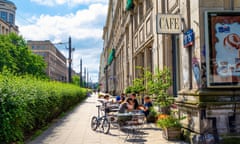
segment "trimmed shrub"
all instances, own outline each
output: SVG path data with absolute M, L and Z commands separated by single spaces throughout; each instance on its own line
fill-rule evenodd
M 0 142 L 7 143 L 18 142 L 20 143 L 24 141 L 24 136 L 34 130 L 42 127 L 58 116 L 63 112 L 67 111 L 71 107 L 86 98 L 87 90 L 79 87 L 75 85 L 45 80 L 40 80 L 36 78 L 29 76 L 24 76 L 18 77 L 8 73 L 0 74 Z

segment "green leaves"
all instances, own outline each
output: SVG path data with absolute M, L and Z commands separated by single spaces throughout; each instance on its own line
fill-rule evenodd
M 169 115 L 165 117 L 158 120 L 157 123 L 159 127 L 164 128 L 177 127 L 181 127 L 181 125 L 180 120 L 182 119 L 179 119 L 171 115 Z
M 32 130 L 42 127 L 62 113 L 68 110 L 69 108 L 78 103 L 86 97 L 86 90 L 74 85 L 57 82 L 53 82 L 45 80 L 39 80 L 32 76 L 23 76 L 19 77 L 15 76 L 7 71 L 4 71 L 4 73 L 0 74 L 0 142 L 6 143 L 19 142 L 23 142 L 25 133 L 31 133 Z
M 172 85 L 171 74 L 170 70 L 166 67 L 164 67 L 161 71 L 160 69 L 156 69 L 154 73 L 153 73 L 150 71 L 141 67 L 137 67 L 137 71 L 143 75 L 138 76 L 140 77 L 134 79 L 133 82 L 132 86 L 127 87 L 125 90 L 126 93 L 136 93 L 145 92 L 145 94 L 149 95 L 153 95 L 155 100 L 154 102 L 158 104 L 163 107 L 168 106 L 173 103 L 173 98 L 169 93 L 168 91 L 171 85 Z
M 155 97 L 156 103 L 160 104 L 160 106 L 169 106 L 173 101 L 172 97 L 168 92 L 169 87 L 172 85 L 171 80 L 171 75 L 170 70 L 166 67 L 164 67 L 163 70 L 156 69 L 154 74 L 150 75 L 152 74 L 148 71 L 144 73 L 146 73 L 147 84 L 147 91 L 149 94 L 153 94 Z
M 0 35 L 0 56 L 1 54 L 0 61 L 0 71 L 3 71 L 4 67 L 11 71 L 12 72 L 16 73 L 19 75 L 30 74 L 36 76 L 45 77 L 46 75 L 44 71 L 46 67 L 46 65 L 42 57 L 35 54 L 31 52 L 27 45 L 25 41 L 22 37 L 12 33 L 8 35 Z

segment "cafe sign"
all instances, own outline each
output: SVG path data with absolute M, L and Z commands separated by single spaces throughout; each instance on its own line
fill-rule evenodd
M 160 34 L 177 34 L 181 33 L 181 19 L 180 15 L 166 14 L 157 14 L 157 21 L 156 19 L 157 25 L 157 33 Z

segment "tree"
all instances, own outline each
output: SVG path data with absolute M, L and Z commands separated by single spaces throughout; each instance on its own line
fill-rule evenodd
M 170 87 L 172 84 L 171 77 L 171 73 L 169 69 L 170 68 L 164 67 L 163 70 L 156 69 L 155 73 L 153 74 L 152 74 L 149 72 L 147 72 L 147 77 L 145 74 L 145 76 L 147 80 L 147 85 L 146 83 L 148 93 L 151 94 L 153 94 L 155 98 L 155 103 L 159 104 L 159 105 L 161 108 L 162 113 L 167 113 L 167 115 L 170 111 L 169 106 L 173 103 L 174 99 L 172 95 L 170 95 L 168 91 Z
M 171 73 L 168 67 L 165 67 L 161 70 L 157 68 L 154 73 L 153 73 L 147 69 L 146 69 L 142 67 L 138 67 L 143 73 L 144 74 L 133 80 L 133 85 L 130 86 L 126 88 L 125 92 L 131 93 L 130 92 L 138 93 L 144 92 L 145 95 L 153 96 L 154 100 L 154 103 L 160 106 L 162 113 L 169 113 L 169 106 L 173 103 L 174 99 L 172 95 L 170 95 L 168 91 L 172 84 L 171 77 Z
M 12 33 L 8 35 L 0 35 L 0 56 L 1 54 L 0 61 L 0 71 L 3 71 L 3 68 L 6 68 L 12 72 L 18 75 L 30 74 L 39 77 L 46 77 L 45 71 L 46 65 L 44 59 L 40 56 L 33 53 L 29 49 L 26 42 L 22 37 L 17 35 L 13 33 Z
M 80 77 L 78 75 L 74 75 L 72 78 L 72 82 L 75 86 L 76 85 L 80 86 Z

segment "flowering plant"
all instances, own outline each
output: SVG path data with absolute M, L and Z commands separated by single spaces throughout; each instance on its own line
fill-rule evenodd
M 180 122 L 181 119 L 174 117 L 176 116 L 170 115 L 160 115 L 157 121 L 157 125 L 161 128 L 177 127 L 181 127 L 182 126 Z

